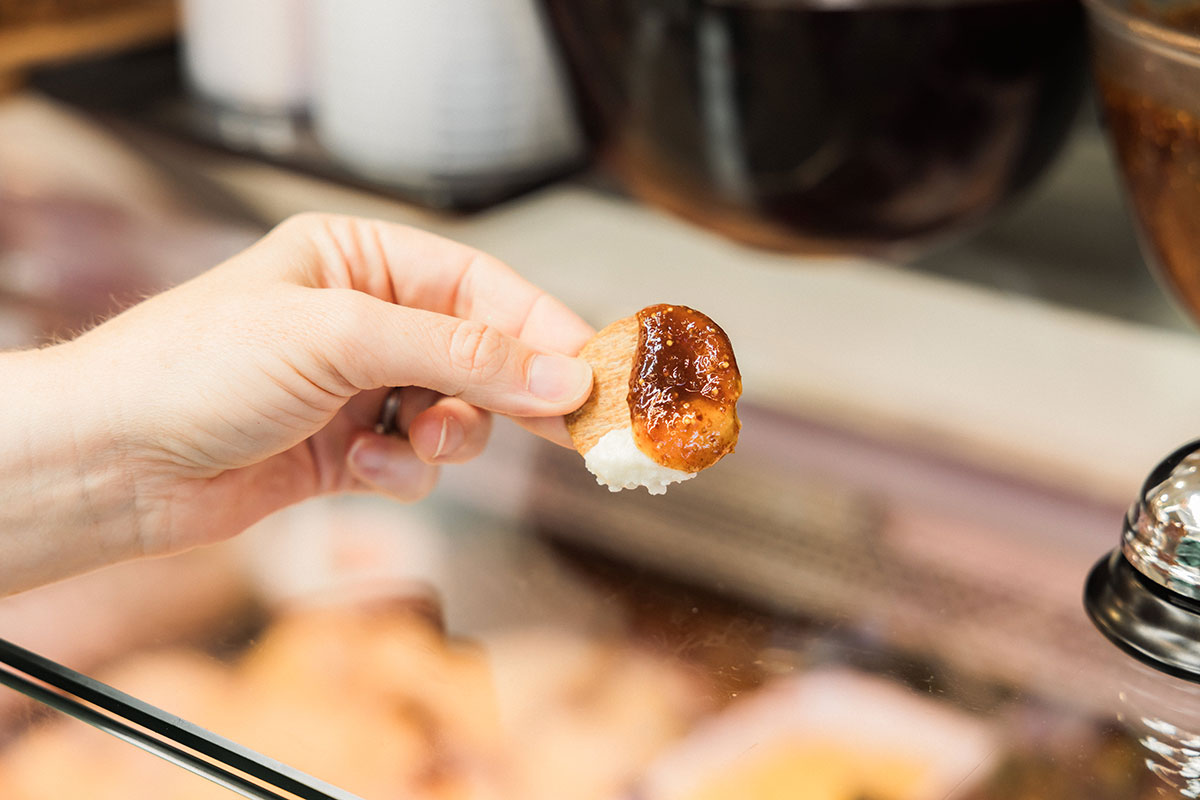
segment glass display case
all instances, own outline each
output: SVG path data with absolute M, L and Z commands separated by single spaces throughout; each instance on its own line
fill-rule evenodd
M 1089 567 L 1119 536 L 1121 509 L 750 408 L 738 453 L 703 478 L 656 498 L 597 487 L 571 454 L 504 427 L 487 456 L 450 479 L 430 504 L 410 508 L 367 497 L 315 501 L 262 524 L 214 563 L 126 565 L 106 577 L 143 588 L 126 608 L 124 640 L 79 645 L 121 599 L 99 572 L 76 594 L 63 584 L 26 595 L 26 613 L 42 592 L 57 630 L 37 629 L 43 647 L 110 686 L 312 777 L 334 797 L 827 798 L 1145 798 L 1200 789 L 1192 765 L 1200 699 L 1192 685 L 1145 666 L 1106 642 L 1085 616 L 1080 594 Z M 45 711 L 5 690 L 0 781 L 6 798 L 224 796 L 223 788 L 73 719 Z M 4 630 L 20 631 L 21 610 L 9 602 Z M 221 612 L 198 620 L 194 605 L 220 603 Z
M 1080 191 L 1112 213 L 1078 237 L 1115 256 L 1122 275 L 1078 270 L 1056 284 L 1047 265 L 1069 261 L 1053 236 L 1044 263 L 1016 250 L 1029 275 L 1002 261 L 1005 245 L 1034 239 L 1005 225 L 926 261 L 927 275 L 821 263 L 805 271 L 669 222 L 585 183 L 468 220 L 406 214 L 393 202 L 280 175 L 277 169 L 164 150 L 116 126 L 168 166 L 177 192 L 223 204 L 241 226 L 212 232 L 154 192 L 115 181 L 124 211 L 97 224 L 97 205 L 0 194 L 0 347 L 23 346 L 84 325 L 119 301 L 182 279 L 236 250 L 295 203 L 408 220 L 496 251 L 598 322 L 616 305 L 604 288 L 633 273 L 640 293 L 684 285 L 729 326 L 749 397 L 738 452 L 701 477 L 657 497 L 599 488 L 576 456 L 502 423 L 484 457 L 447 473 L 432 499 L 411 507 L 367 497 L 323 498 L 275 516 L 228 545 L 116 567 L 0 600 L 0 754 L 0 796 L 7 800 L 128 797 L 489 798 L 608 800 L 1034 800 L 1117 800 L 1200 795 L 1200 688 L 1112 645 L 1089 619 L 1082 593 L 1095 564 L 1120 543 L 1134 484 L 1154 466 L 1131 442 L 1157 455 L 1175 428 L 1153 424 L 1191 409 L 1200 355 L 1193 336 L 993 300 L 1001 293 L 930 278 L 928 272 L 974 280 L 988 270 L 1072 296 L 1108 291 L 1094 306 L 1156 325 L 1171 312 L 1130 254 L 1113 183 Z M 67 146 L 88 175 L 106 165 L 73 133 Z M 0 169 L 15 166 L 13 125 L 0 123 Z M 1070 228 L 1036 202 L 1025 214 L 1059 233 Z M 78 124 L 45 114 L 29 141 Z M 1089 180 L 1108 174 L 1068 153 L 1066 162 Z M 1095 342 L 1118 342 L 1117 371 Z M 1124 249 L 1097 245 L 1090 235 L 1117 234 Z M 1103 425 L 1112 417 L 1129 420 L 1123 438 Z M 1091 410 L 1114 393 L 1113 417 Z

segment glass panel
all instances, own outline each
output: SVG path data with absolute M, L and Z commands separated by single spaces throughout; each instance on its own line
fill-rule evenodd
M 1196 687 L 1145 668 L 1101 638 L 1084 616 L 1079 596 L 1089 567 L 1117 543 L 1124 510 L 757 409 L 747 408 L 738 453 L 704 476 L 655 499 L 635 492 L 615 496 L 596 486 L 577 458 L 501 423 L 485 457 L 447 471 L 435 498 L 412 508 L 370 498 L 325 499 L 278 515 L 231 543 L 172 558 L 128 564 L 0 600 L 0 635 L 370 800 L 393 798 L 556 800 L 793 800 L 1120 800 L 1199 795 L 1200 711 Z M 253 234 L 154 225 L 100 204 L 0 196 L 4 257 L 0 279 L 0 347 L 28 345 L 80 327 L 121 299 L 178 281 L 236 250 Z M 225 797 L 228 792 L 108 736 L 0 690 L 0 799 Z
M 563 460 L 574 457 L 502 425 L 482 460 L 450 474 L 433 500 L 411 508 L 372 498 L 328 498 L 282 513 L 231 544 L 170 559 L 126 565 L 12 598 L 0 603 L 0 634 L 364 798 L 645 798 L 649 800 L 717 800 L 742 797 L 899 800 L 1152 797 L 1160 787 L 1195 793 L 1196 703 L 1192 686 L 1142 667 L 1100 638 L 1083 614 L 1078 595 L 1091 562 L 1116 543 L 1122 511 L 749 409 L 738 457 L 720 465 L 722 479 L 674 487 L 665 497 L 609 493 Z M 205 797 L 217 790 L 122 743 L 22 704 L 3 692 L 0 794 L 7 800 L 87 796 Z

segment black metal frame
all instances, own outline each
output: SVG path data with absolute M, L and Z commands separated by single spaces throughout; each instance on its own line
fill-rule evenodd
M 253 800 L 363 800 L 357 796 L 243 746 L 76 671 L 0 638 L 0 662 L 11 669 L 0 667 L 0 683 L 88 724 Z

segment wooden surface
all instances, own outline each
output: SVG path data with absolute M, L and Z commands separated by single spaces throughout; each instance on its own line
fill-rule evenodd
M 606 434 L 612 430 L 631 426 L 628 401 L 629 382 L 637 352 L 639 328 L 636 316 L 630 316 L 608 324 L 578 354 L 592 366 L 594 378 L 593 390 L 589 398 L 579 410 L 567 416 L 567 425 L 576 449 L 580 454 L 585 454 Z
M 26 24 L 0 25 L 0 93 L 7 86 L 13 86 L 23 71 L 39 64 L 70 59 L 86 55 L 125 49 L 168 39 L 176 32 L 178 24 L 178 13 L 174 2 L 158 0 L 154 2 L 140 2 L 117 8 L 53 22 L 33 22 Z

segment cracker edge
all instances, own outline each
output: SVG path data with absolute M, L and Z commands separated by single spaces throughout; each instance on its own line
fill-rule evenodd
M 580 408 L 565 417 L 574 448 L 584 456 L 604 435 L 615 429 L 633 427 L 628 401 L 629 383 L 636 359 L 640 331 L 637 316 L 630 316 L 611 323 L 598 332 L 582 349 L 578 355 L 592 366 L 594 380 L 592 393 Z

